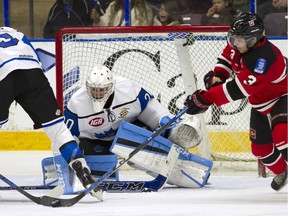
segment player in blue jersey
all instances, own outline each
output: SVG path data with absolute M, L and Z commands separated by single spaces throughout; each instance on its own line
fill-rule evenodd
M 25 35 L 12 28 L 6 27 L 1 27 L 0 30 L 0 114 L 0 127 L 8 121 L 9 113 L 9 108 L 14 100 L 21 105 L 33 121 L 35 130 L 42 127 L 53 144 L 52 149 L 55 156 L 61 154 L 68 164 L 72 167 L 80 163 L 82 168 L 76 173 L 84 187 L 88 187 L 94 182 L 90 174 L 90 170 L 83 157 L 82 151 L 66 126 L 64 122 L 64 118 L 60 111 L 52 89 L 47 79 L 42 70 L 40 61 L 33 47 Z M 91 194 L 97 197 L 99 192 L 93 190 Z

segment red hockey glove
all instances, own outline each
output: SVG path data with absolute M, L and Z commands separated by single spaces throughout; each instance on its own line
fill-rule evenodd
M 212 103 L 209 103 L 205 101 L 202 95 L 205 91 L 199 90 L 198 90 L 193 93 L 193 94 L 188 96 L 186 99 L 184 104 L 189 107 L 187 114 L 193 115 L 196 114 L 202 113 L 206 111 Z
M 212 87 L 216 86 L 220 84 L 225 83 L 226 79 L 225 75 L 221 74 L 223 73 L 218 72 L 217 71 L 215 75 L 212 70 L 208 72 L 204 77 L 204 82 L 206 90 L 208 90 Z

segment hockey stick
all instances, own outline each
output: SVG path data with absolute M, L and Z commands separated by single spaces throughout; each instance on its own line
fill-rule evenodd
M 165 179 L 158 176 L 154 179 L 149 181 L 106 181 L 102 182 L 99 186 L 101 186 L 105 192 L 110 193 L 121 193 L 142 192 L 148 192 L 157 191 L 161 189 L 161 185 L 165 185 Z M 24 190 L 50 190 L 55 188 L 57 186 L 47 185 L 28 185 L 26 186 L 18 186 L 18 188 L 20 188 Z M 15 187 L 7 186 L 0 186 L 0 190 L 16 190 L 16 188 Z
M 104 182 L 99 186 L 103 186 L 107 192 L 112 192 L 116 193 L 119 192 L 123 192 L 125 188 L 126 191 L 135 192 L 148 192 L 157 191 L 163 188 L 168 179 L 168 177 L 171 173 L 176 163 L 180 153 L 179 147 L 173 144 L 167 156 L 165 163 L 158 176 L 154 180 L 148 181 L 122 181 L 121 183 L 117 182 L 109 181 Z M 32 195 L 23 189 L 29 189 L 33 190 L 37 187 L 39 190 L 39 186 L 24 186 L 22 188 L 11 181 L 2 175 L 0 173 L 0 179 L 7 183 L 11 187 L 0 187 L 4 190 L 16 190 L 28 198 L 35 203 L 43 205 L 43 197 L 45 197 L 52 201 L 50 207 L 57 207 L 53 205 L 53 197 L 60 197 L 63 193 L 63 188 L 59 186 L 56 187 L 52 186 L 41 186 L 46 189 L 53 187 L 55 188 L 53 194 L 47 195 L 42 197 L 37 197 Z M 56 188 L 59 192 L 59 194 L 55 194 Z M 70 199 L 66 199 L 66 203 L 67 201 Z M 58 200 L 60 199 L 55 199 Z
M 18 186 L 14 183 L 1 174 L 0 175 L 0 179 L 7 184 L 10 185 L 11 188 L 16 190 L 34 202 L 38 204 L 41 204 L 41 197 L 37 197 L 25 191 L 25 190 Z M 64 191 L 63 187 L 59 186 L 56 187 L 52 189 L 46 196 L 52 197 L 56 198 L 61 196 L 62 194 L 63 196 Z
M 106 181 L 102 182 L 99 186 L 101 186 L 105 192 L 112 193 L 123 193 L 148 192 L 155 192 L 159 190 L 163 187 L 166 182 L 167 177 L 165 176 L 167 175 L 158 175 L 156 178 L 150 181 Z M 44 186 L 40 185 L 32 186 L 18 186 L 14 183 L 13 183 L 5 177 L 4 176 L 0 174 L 0 179 L 12 186 L 2 186 L 1 185 L 0 190 L 16 190 L 23 194 L 22 190 L 49 190 L 59 187 L 57 186 Z M 59 197 L 63 194 L 61 194 L 58 196 L 52 194 L 48 196 Z M 25 197 L 28 194 L 26 193 Z
M 95 188 L 99 186 L 103 182 L 111 175 L 140 151 L 144 148 L 154 139 L 163 132 L 173 123 L 188 111 L 188 107 L 185 107 L 168 122 L 154 133 L 145 141 L 135 149 L 131 152 L 127 158 L 122 160 L 117 167 L 115 167 L 107 172 L 100 178 L 96 181 L 88 188 L 84 190 L 78 195 L 72 198 L 68 199 L 61 199 L 46 195 L 40 197 L 36 197 L 28 193 L 0 174 L 0 179 L 12 187 L 35 203 L 50 207 L 68 207 L 72 206 L 78 202 L 86 195 Z M 160 171 L 159 178 L 165 178 L 166 181 L 167 179 Z M 168 157 L 171 151 L 170 151 L 167 158 L 166 164 L 170 164 L 170 160 Z M 179 155 L 178 149 L 174 144 L 174 153 L 176 148 L 178 153 Z M 167 166 L 166 171 L 170 169 L 174 169 Z M 165 170 L 161 170 L 163 173 Z M 175 161 L 176 162 L 178 155 Z

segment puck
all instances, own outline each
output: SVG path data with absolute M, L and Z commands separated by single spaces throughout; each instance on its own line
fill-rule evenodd
M 60 207 L 61 205 L 61 203 L 59 199 L 55 199 L 57 200 L 53 200 L 51 203 L 51 207 Z

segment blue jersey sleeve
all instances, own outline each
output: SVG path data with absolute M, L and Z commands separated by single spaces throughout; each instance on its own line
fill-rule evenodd
M 141 88 L 141 89 L 137 97 L 140 103 L 141 107 L 141 113 L 144 109 L 145 111 L 145 109 L 152 98 L 154 98 L 154 96 L 147 92 L 145 89 Z
M 67 107 L 65 107 L 64 112 L 65 122 L 69 130 L 71 131 L 72 135 L 79 137 L 80 133 L 79 131 L 78 120 L 78 116 L 70 111 Z

